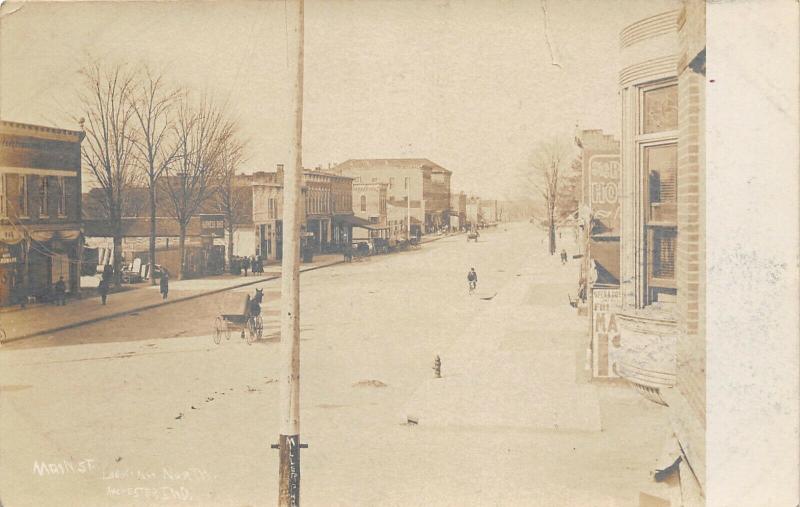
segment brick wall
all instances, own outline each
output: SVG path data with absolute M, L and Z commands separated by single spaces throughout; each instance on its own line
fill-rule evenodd
M 704 439 L 706 395 L 705 369 L 706 359 L 705 313 L 705 164 L 704 138 L 705 76 L 689 65 L 705 47 L 705 5 L 700 0 L 685 0 L 684 9 L 678 21 L 679 29 L 680 52 L 678 61 L 679 127 L 678 152 L 678 240 L 676 258 L 676 267 L 678 315 L 678 336 L 676 356 L 677 376 L 677 388 L 686 403 L 672 408 L 678 412 L 673 414 L 682 428 L 702 428 L 702 431 L 688 431 L 679 436 L 684 446 L 699 450 L 704 449 Z M 701 456 L 697 456 L 693 463 L 690 455 L 690 465 L 701 478 L 705 475 Z
M 696 55 L 691 53 L 697 47 L 691 42 L 699 36 L 696 20 L 699 16 L 688 9 L 693 2 L 688 2 L 686 17 L 680 30 L 681 52 L 679 75 L 678 209 L 677 282 L 678 289 L 679 337 L 677 354 L 678 386 L 697 416 L 705 423 L 705 337 L 702 323 L 704 319 L 704 258 L 705 254 L 704 207 L 704 104 L 704 76 L 692 70 L 687 64 Z

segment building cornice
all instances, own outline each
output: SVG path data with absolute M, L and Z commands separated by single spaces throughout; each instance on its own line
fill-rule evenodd
M 28 136 L 51 140 L 80 143 L 86 134 L 82 131 L 75 131 L 30 124 L 0 120 L 0 134 L 24 136 Z
M 681 10 L 674 10 L 652 16 L 638 21 L 624 28 L 620 33 L 620 47 L 624 49 L 640 42 L 667 34 L 674 33 L 678 30 L 678 21 Z

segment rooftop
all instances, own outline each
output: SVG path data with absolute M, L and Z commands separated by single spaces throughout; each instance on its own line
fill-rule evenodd
M 366 168 L 373 168 L 385 166 L 388 167 L 402 167 L 412 169 L 427 167 L 431 168 L 435 172 L 450 174 L 452 172 L 426 158 L 383 158 L 381 159 L 349 159 L 333 168 L 336 171 L 361 167 Z

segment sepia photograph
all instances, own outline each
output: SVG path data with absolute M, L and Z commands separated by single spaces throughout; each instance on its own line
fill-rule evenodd
M 795 506 L 798 456 L 767 454 L 766 448 L 797 446 L 798 322 L 797 93 L 797 2 L 790 0 L 264 0 L 188 1 L 5 1 L 0 8 L 0 507 L 93 506 L 462 506 L 620 507 Z M 729 165 L 720 131 L 732 126 L 746 131 L 736 144 L 745 152 L 783 143 L 785 177 L 776 163 Z M 760 447 L 785 491 L 732 464 L 720 451 L 751 461 L 750 446 Z M 745 431 L 749 425 L 710 410 L 740 412 L 767 425 L 754 437 L 723 437 L 711 425 Z M 760 90 L 767 106 L 751 106 L 726 84 L 730 75 Z M 758 51 L 733 21 L 774 31 Z M 725 73 L 736 61 L 755 61 L 764 74 Z M 718 347 L 727 345 L 760 367 L 729 363 Z M 744 497 L 733 487 L 711 486 L 719 479 L 746 484 Z M 792 75 L 787 87 L 772 79 L 776 68 Z M 721 59 L 707 72 L 706 49 Z M 738 393 L 759 401 L 736 403 Z M 773 371 L 764 385 L 755 377 Z

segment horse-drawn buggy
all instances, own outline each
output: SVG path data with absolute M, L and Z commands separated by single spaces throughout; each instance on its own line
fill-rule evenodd
M 473 229 L 468 232 L 467 237 L 467 241 L 473 240 L 473 241 L 477 242 L 478 240 L 479 234 L 477 230 Z
M 263 299 L 263 289 L 256 289 L 255 297 L 251 298 L 249 294 L 246 296 L 243 311 L 239 314 L 221 314 L 215 320 L 213 337 L 215 344 L 220 344 L 223 336 L 230 341 L 231 331 L 239 331 L 241 339 L 246 339 L 247 343 L 250 344 L 261 338 L 263 331 L 263 322 L 261 316 L 261 303 Z

